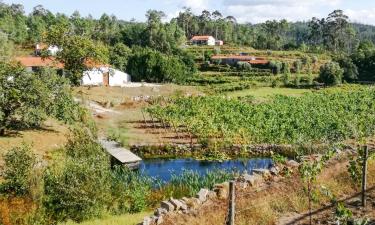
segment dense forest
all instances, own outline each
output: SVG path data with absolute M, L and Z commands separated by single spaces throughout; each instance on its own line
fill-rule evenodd
M 218 39 L 223 40 L 227 45 L 252 47 L 256 49 L 279 50 L 299 50 L 303 52 L 323 53 L 333 55 L 337 62 L 344 68 L 345 72 L 353 72 L 348 75 L 353 80 L 358 79 L 358 74 L 364 74 L 359 79 L 364 80 L 373 80 L 371 73 L 371 64 L 365 62 L 374 56 L 375 27 L 361 24 L 352 24 L 342 10 L 335 10 L 325 18 L 313 18 L 307 22 L 269 21 L 258 24 L 239 24 L 233 16 L 224 16 L 218 11 L 210 12 L 205 10 L 199 15 L 195 15 L 189 8 L 185 8 L 179 15 L 168 22 L 163 22 L 166 15 L 163 11 L 150 10 L 146 13 L 146 22 L 128 21 L 121 20 L 112 15 L 103 14 L 98 20 L 90 16 L 82 17 L 78 11 L 69 16 L 61 13 L 54 14 L 40 5 L 36 6 L 30 14 L 26 15 L 24 8 L 21 4 L 8 5 L 0 2 L 0 31 L 1 55 L 6 56 L 11 54 L 12 45 L 30 46 L 42 42 L 59 46 L 66 50 L 56 58 L 65 64 L 67 69 L 72 75 L 70 80 L 74 83 L 78 83 L 81 71 L 85 69 L 84 62 L 89 59 L 110 64 L 131 74 L 135 81 L 144 80 L 154 82 L 173 82 L 180 81 L 192 75 L 196 70 L 193 56 L 181 48 L 193 35 L 211 35 Z M 80 55 L 76 54 L 79 48 Z

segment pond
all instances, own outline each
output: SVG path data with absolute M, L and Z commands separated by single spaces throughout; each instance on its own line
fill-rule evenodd
M 167 182 L 171 179 L 172 174 L 179 175 L 185 170 L 191 170 L 196 171 L 201 174 L 203 174 L 209 171 L 217 169 L 240 172 L 247 171 L 250 175 L 253 169 L 269 169 L 272 165 L 272 160 L 268 158 L 255 158 L 251 159 L 242 159 L 218 161 L 206 161 L 191 159 L 151 159 L 142 161 L 139 168 L 141 172 L 150 176 L 161 180 Z

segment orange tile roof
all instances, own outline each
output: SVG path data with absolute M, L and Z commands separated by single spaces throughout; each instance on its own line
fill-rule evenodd
M 191 39 L 191 41 L 206 40 L 207 40 L 211 37 L 213 36 L 193 36 Z
M 269 61 L 264 58 L 252 56 L 246 55 L 215 55 L 210 58 L 214 60 L 227 59 L 236 59 L 240 61 L 247 61 L 251 64 L 267 64 Z
M 249 63 L 255 65 L 262 65 L 267 64 L 270 62 L 268 60 L 262 59 L 256 59 L 254 60 L 250 60 Z
M 53 57 L 46 58 L 30 56 L 25 56 L 23 57 L 17 57 L 15 60 L 21 63 L 23 66 L 28 67 L 53 67 L 61 69 L 65 67 L 64 66 L 61 62 L 59 62 Z
M 58 61 L 53 57 L 44 58 L 40 57 L 30 56 L 25 56 L 23 57 L 16 57 L 15 60 L 21 63 L 23 66 L 28 67 L 52 67 L 62 69 L 64 68 L 64 64 Z M 89 68 L 107 67 L 111 67 L 110 66 L 109 64 L 102 64 L 95 62 L 91 60 L 86 60 L 85 65 Z

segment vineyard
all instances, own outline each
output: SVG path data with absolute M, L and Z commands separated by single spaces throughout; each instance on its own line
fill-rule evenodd
M 329 90 L 305 94 L 301 97 L 276 96 L 273 100 L 257 104 L 249 103 L 241 100 L 215 96 L 203 97 L 181 97 L 170 100 L 158 100 L 157 103 L 146 109 L 152 118 L 156 118 L 166 127 L 171 127 L 178 133 L 186 132 L 195 137 L 202 142 L 210 141 L 234 144 L 289 144 L 334 142 L 352 138 L 359 138 L 373 135 L 375 126 L 375 87 L 355 87 L 351 86 L 347 89 L 335 90 Z

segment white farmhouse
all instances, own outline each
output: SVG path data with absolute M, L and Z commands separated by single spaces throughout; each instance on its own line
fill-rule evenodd
M 106 67 L 93 68 L 93 69 L 86 71 L 83 72 L 83 77 L 81 81 L 81 85 L 86 86 L 123 86 L 127 83 L 131 82 L 131 78 L 128 74 L 118 70 L 106 66 Z
M 190 41 L 192 45 L 202 45 L 215 46 L 215 42 L 216 42 L 215 38 L 211 36 L 193 36 Z

